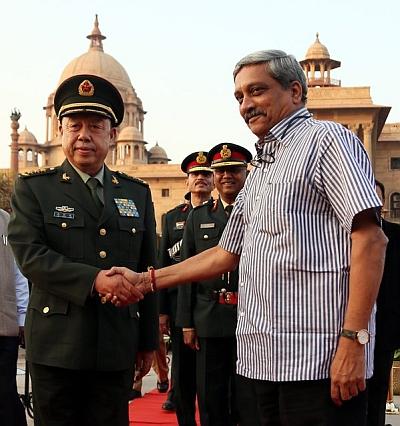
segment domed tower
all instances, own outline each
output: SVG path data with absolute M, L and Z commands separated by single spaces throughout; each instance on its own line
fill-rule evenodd
M 101 32 L 99 28 L 98 18 L 96 14 L 93 31 L 87 37 L 90 41 L 90 45 L 88 51 L 71 61 L 64 69 L 59 80 L 59 84 L 63 81 L 72 76 L 80 74 L 91 74 L 99 76 L 108 80 L 116 86 L 120 93 L 124 102 L 125 110 L 124 118 L 119 127 L 120 132 L 126 127 L 135 127 L 141 136 L 140 140 L 144 143 L 143 134 L 143 130 L 144 116 L 146 113 L 143 108 L 142 102 L 133 87 L 128 74 L 122 65 L 110 55 L 104 52 L 103 47 L 103 42 L 106 38 Z M 60 144 L 58 140 L 58 121 L 54 109 L 54 92 L 49 95 L 47 104 L 44 108 L 46 112 L 46 143 L 49 149 L 57 147 L 61 150 Z M 117 155 L 116 148 L 116 144 L 110 148 L 110 153 L 106 161 L 109 164 L 116 164 Z M 49 164 L 58 163 L 59 159 L 54 160 L 58 155 L 52 155 L 49 151 Z
M 35 136 L 26 128 L 19 134 L 18 143 L 18 169 L 33 167 L 38 167 L 38 156 L 40 147 Z
M 328 49 L 320 42 L 318 33 L 317 32 L 315 42 L 311 45 L 307 51 L 305 59 L 300 62 L 306 75 L 307 81 L 309 87 L 325 87 L 340 86 L 341 84 L 340 80 L 333 80 L 330 75 L 331 70 L 340 67 L 341 62 L 336 60 L 331 59 Z
M 141 132 L 134 126 L 127 126 L 121 130 L 117 138 L 116 145 L 116 158 L 115 165 L 131 165 L 137 163 L 147 163 L 145 145 L 147 142 L 143 141 L 143 136 Z
M 158 142 L 156 142 L 156 145 L 149 150 L 148 155 L 148 163 L 151 164 L 168 164 L 169 161 L 171 161 L 168 157 L 167 153 L 166 152 L 163 148 L 158 145 Z

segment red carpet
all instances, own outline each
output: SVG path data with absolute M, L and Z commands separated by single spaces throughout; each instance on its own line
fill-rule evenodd
M 176 418 L 175 412 L 169 412 L 161 409 L 162 404 L 166 398 L 166 394 L 160 393 L 155 389 L 141 397 L 130 402 L 129 409 L 130 426 L 159 425 L 163 426 L 178 425 Z M 196 416 L 196 421 L 200 424 L 197 414 Z

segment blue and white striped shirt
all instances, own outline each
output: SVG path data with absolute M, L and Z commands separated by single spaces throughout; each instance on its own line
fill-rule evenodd
M 346 309 L 348 297 L 350 258 L 350 235 L 354 216 L 364 210 L 381 205 L 374 188 L 374 179 L 369 160 L 361 142 L 349 131 L 340 124 L 314 120 L 303 107 L 276 125 L 265 138 L 264 152 L 272 153 L 273 163 L 262 163 L 251 170 L 244 187 L 236 199 L 235 206 L 219 244 L 227 251 L 241 255 L 240 266 L 237 337 L 238 345 L 237 373 L 246 377 L 274 381 L 316 380 L 329 377 L 330 365 L 335 352 Z M 372 374 L 373 338 L 366 351 L 367 377 Z M 370 323 L 370 331 L 374 334 L 374 319 Z

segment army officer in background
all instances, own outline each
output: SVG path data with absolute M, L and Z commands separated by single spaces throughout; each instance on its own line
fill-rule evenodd
M 183 327 L 184 342 L 196 351 L 196 378 L 201 426 L 225 426 L 236 425 L 238 421 L 235 387 L 236 342 L 235 333 L 237 318 L 238 272 L 236 268 L 234 271 L 225 273 L 211 280 L 194 282 L 190 285 L 178 287 L 177 324 Z M 182 245 L 182 258 L 185 259 L 217 245 L 233 208 L 236 197 L 245 183 L 247 172 L 247 164 L 253 157 L 248 150 L 238 145 L 230 143 L 222 143 L 213 147 L 208 154 L 208 159 L 214 172 L 214 182 L 220 197 L 193 209 L 187 220 Z
M 131 388 L 135 359 L 143 376 L 150 369 L 153 350 L 157 347 L 157 310 L 154 295 L 143 297 L 131 286 L 124 284 L 120 276 L 107 277 L 104 272 L 114 265 L 124 265 L 136 271 L 143 271 L 155 262 L 155 222 L 150 190 L 146 183 L 121 173 L 109 170 L 104 161 L 116 136 L 116 127 L 123 121 L 124 105 L 118 90 L 108 81 L 93 75 L 77 75 L 63 82 L 55 93 L 54 105 L 59 121 L 60 138 L 66 159 L 61 166 L 21 175 L 16 182 L 12 202 L 13 211 L 9 228 L 9 240 L 22 271 L 33 284 L 26 320 L 26 342 L 33 387 L 35 425 L 56 426 L 91 425 L 128 425 L 128 395 Z M 121 300 L 117 307 L 98 296 L 111 292 Z

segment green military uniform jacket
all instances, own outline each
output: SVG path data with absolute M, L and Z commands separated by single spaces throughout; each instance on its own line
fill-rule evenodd
M 194 282 L 190 285 L 179 287 L 178 294 L 177 325 L 184 327 L 195 327 L 198 337 L 225 337 L 234 336 L 237 322 L 237 306 L 218 303 L 213 296 L 213 291 L 224 288 L 228 291 L 238 292 L 238 269 L 213 279 L 199 282 Z M 186 259 L 217 245 L 225 227 L 228 219 L 221 200 L 211 200 L 207 204 L 194 208 L 188 218 L 186 223 L 182 246 L 182 258 Z
M 172 265 L 179 262 L 181 258 L 181 247 L 185 224 L 192 207 L 190 203 L 184 203 L 177 206 L 165 214 L 163 221 L 161 242 L 160 242 L 158 263 L 160 268 Z M 160 314 L 173 315 L 174 318 L 176 314 L 176 299 L 178 290 L 176 286 L 168 289 L 163 289 L 159 292 Z
M 34 363 L 71 369 L 92 369 L 110 371 L 132 368 L 137 350 L 151 350 L 157 347 L 157 307 L 154 295 L 148 295 L 139 303 L 123 308 L 118 308 L 109 303 L 102 305 L 98 296 L 92 294 L 93 283 L 99 271 L 114 266 L 125 266 L 136 271 L 143 271 L 155 262 L 155 223 L 153 206 L 149 187 L 143 182 L 120 173 L 110 171 L 106 166 L 104 172 L 104 208 L 100 218 L 97 217 L 95 205 L 88 188 L 67 160 L 59 167 L 19 177 L 16 182 L 12 203 L 13 212 L 9 227 L 9 239 L 18 263 L 23 273 L 33 284 L 26 320 L 27 359 Z

